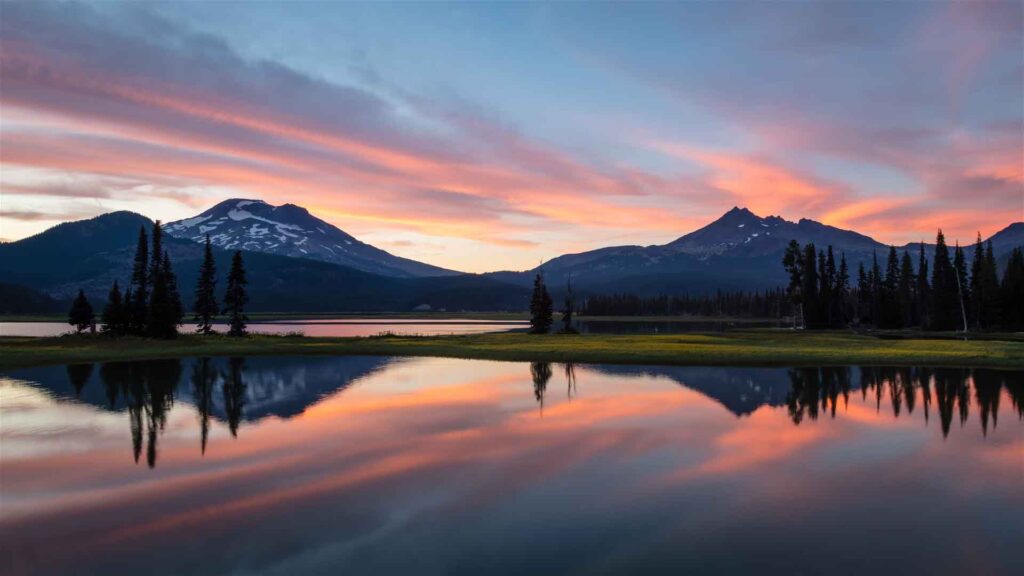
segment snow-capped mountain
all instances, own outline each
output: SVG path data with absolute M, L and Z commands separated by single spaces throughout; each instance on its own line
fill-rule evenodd
M 313 259 L 343 265 L 363 271 L 386 276 L 401 277 L 449 276 L 460 273 L 396 256 L 362 242 L 334 226 L 312 215 L 304 208 L 291 204 L 274 206 L 260 200 L 232 199 L 224 201 L 194 217 L 169 223 L 164 227 L 167 233 L 176 237 L 202 242 L 208 233 L 213 244 L 224 249 L 254 251 L 286 256 Z

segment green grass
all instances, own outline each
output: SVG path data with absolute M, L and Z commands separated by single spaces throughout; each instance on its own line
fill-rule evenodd
M 840 332 L 793 332 L 785 330 L 751 330 L 712 334 L 650 335 L 558 335 L 538 336 L 516 333 L 446 336 L 389 336 L 362 338 L 315 338 L 260 335 L 237 339 L 220 336 L 203 337 L 188 335 L 169 342 L 137 338 L 110 339 L 91 335 L 46 338 L 0 337 L 0 368 L 46 364 L 194 356 L 269 355 L 302 355 L 306 354 L 428 356 L 503 360 L 641 364 L 777 366 L 816 365 L 913 365 L 1024 368 L 1024 342 L 1016 335 L 987 335 L 988 339 L 963 340 L 933 335 L 886 333 L 884 338 Z

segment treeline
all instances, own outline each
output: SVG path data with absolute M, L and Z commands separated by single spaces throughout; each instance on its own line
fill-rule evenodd
M 658 316 L 671 315 L 720 316 L 764 318 L 776 318 L 787 317 L 792 314 L 792 303 L 784 290 L 780 288 L 749 292 L 736 291 L 724 292 L 720 291 L 709 295 L 666 295 L 643 297 L 634 294 L 622 293 L 607 295 L 595 295 L 584 298 L 578 313 L 585 315 L 604 316 L 620 316 L 643 315 Z
M 1005 272 L 1000 276 L 991 241 L 984 245 L 979 235 L 973 250 L 973 260 L 969 270 L 964 251 L 958 244 L 951 252 L 940 229 L 929 268 L 923 243 L 918 251 L 916 268 L 909 251 L 899 252 L 890 246 L 883 270 L 876 253 L 867 269 L 862 262 L 858 267 L 856 283 L 852 285 L 844 254 L 840 254 L 838 266 L 831 246 L 819 251 L 812 242 L 802 247 L 795 240 L 789 243 L 782 263 L 790 277 L 786 291 L 793 308 L 795 325 L 810 328 L 839 328 L 849 326 L 869 326 L 888 329 L 917 328 L 933 330 L 1024 329 L 1024 254 L 1020 248 L 1012 250 Z
M 168 252 L 163 249 L 163 235 L 160 221 L 155 221 L 149 240 L 144 227 L 140 228 L 130 281 L 123 293 L 118 281 L 114 281 L 101 316 L 102 331 L 109 336 L 132 335 L 166 339 L 177 337 L 184 318 L 184 309 L 177 286 L 177 281 Z M 216 300 L 216 269 L 210 240 L 207 235 L 204 255 L 196 288 L 193 309 L 198 332 L 204 334 L 213 333 L 212 324 L 219 311 L 229 317 L 229 335 L 240 336 L 246 333 L 244 307 L 248 300 L 245 287 L 247 283 L 241 251 L 235 251 L 228 276 L 223 311 Z M 95 330 L 95 314 L 83 290 L 80 289 L 69 313 L 69 323 L 81 332 L 87 329 Z

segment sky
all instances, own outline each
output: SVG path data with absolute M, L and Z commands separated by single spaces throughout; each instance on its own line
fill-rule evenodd
M 189 217 L 229 197 L 298 204 L 360 239 L 399 255 L 466 272 L 529 268 L 558 255 L 612 245 L 665 243 L 706 224 L 734 206 L 789 219 L 811 218 L 897 244 L 933 238 L 937 227 L 964 243 L 1024 219 L 1024 2 L 841 2 L 539 3 L 0 3 L 0 238 L 15 241 L 60 223 L 123 209 L 166 221 Z

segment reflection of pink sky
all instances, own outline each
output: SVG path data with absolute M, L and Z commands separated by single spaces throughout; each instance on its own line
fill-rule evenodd
M 938 467 L 957 497 L 1000 493 L 1018 501 L 1024 499 L 1024 439 L 1010 399 L 1003 391 L 1001 420 L 982 442 L 976 403 L 962 431 L 956 421 L 948 439 L 942 440 L 933 398 L 930 423 L 925 427 L 921 398 L 913 414 L 895 419 L 886 393 L 878 410 L 873 395 L 854 393 L 833 419 L 826 412 L 795 427 L 784 408 L 762 407 L 749 416 L 736 418 L 713 400 L 663 378 L 614 376 L 577 367 L 577 393 L 570 398 L 560 365 L 554 365 L 542 414 L 535 402 L 527 364 L 420 359 L 393 364 L 286 421 L 273 418 L 240 428 L 237 440 L 230 437 L 223 423 L 214 423 L 206 456 L 200 458 L 197 417 L 192 406 L 177 403 L 160 438 L 158 466 L 153 470 L 132 463 L 128 416 L 52 399 L 10 382 L 4 384 L 4 443 L 13 442 L 21 449 L 4 453 L 1 527 L 11 538 L 4 546 L 34 549 L 43 539 L 75 541 L 49 560 L 72 563 L 78 556 L 168 538 L 177 543 L 201 542 L 208 532 L 306 514 L 354 498 L 386 522 L 406 502 L 422 497 L 434 502 L 421 514 L 443 514 L 450 506 L 489 509 L 542 489 L 549 484 L 602 482 L 597 490 L 607 508 L 622 514 L 712 483 L 735 486 L 752 510 L 769 509 L 785 501 L 824 502 L 830 492 L 807 484 L 807 477 L 832 478 L 832 489 L 881 467 L 925 474 Z M 88 424 L 68 429 L 64 423 L 83 421 Z

